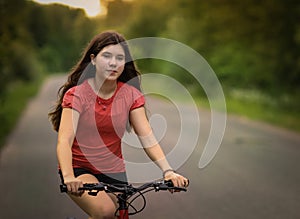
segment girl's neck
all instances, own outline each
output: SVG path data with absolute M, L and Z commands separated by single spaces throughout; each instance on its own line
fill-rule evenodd
M 92 83 L 93 81 L 93 86 L 95 90 L 96 93 L 102 98 L 107 99 L 113 96 L 117 88 L 117 82 L 115 79 L 114 81 L 106 80 L 102 82 L 98 80 L 96 79 L 98 78 L 93 78 Z

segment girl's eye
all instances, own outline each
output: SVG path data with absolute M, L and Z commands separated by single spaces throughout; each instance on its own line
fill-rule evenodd
M 101 55 L 105 58 L 111 58 L 111 54 L 105 53 L 104 53 Z
M 126 58 L 123 56 L 118 56 L 115 58 L 119 61 L 122 61 Z
M 106 53 L 106 52 L 102 54 L 102 57 L 107 58 L 105 59 L 109 59 L 113 58 L 113 54 L 109 53 Z M 123 55 L 118 55 L 114 58 L 118 61 L 124 61 L 125 60 L 125 56 Z

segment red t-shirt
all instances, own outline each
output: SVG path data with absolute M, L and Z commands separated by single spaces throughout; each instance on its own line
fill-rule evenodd
M 121 149 L 121 139 L 125 132 L 129 117 L 129 112 L 132 110 L 142 106 L 146 103 L 143 94 L 134 87 L 118 81 L 117 89 L 113 96 L 108 99 L 103 99 L 97 95 L 89 84 L 87 79 L 82 84 L 71 88 L 65 93 L 62 104 L 62 108 L 72 108 L 80 113 L 76 135 L 72 147 L 72 157 L 73 167 L 76 168 L 80 167 L 88 170 L 95 174 L 102 173 L 110 173 L 125 172 L 125 166 Z

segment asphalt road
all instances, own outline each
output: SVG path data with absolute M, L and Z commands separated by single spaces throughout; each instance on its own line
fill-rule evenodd
M 181 219 L 236 219 L 270 219 L 293 219 L 300 218 L 300 173 L 299 169 L 300 149 L 300 138 L 299 134 L 261 123 L 234 116 L 228 116 L 226 132 L 221 146 L 215 157 L 210 164 L 203 169 L 198 169 L 198 163 L 209 132 L 209 111 L 199 110 L 201 125 L 199 140 L 192 154 L 177 171 L 189 177 L 191 184 L 188 192 L 175 194 L 163 193 L 152 193 L 147 196 L 147 207 L 143 212 L 132 218 Z M 44 84 L 39 94 L 29 103 L 13 133 L 9 136 L 7 142 L 0 155 L 0 219 L 31 219 L 88 218 L 78 207 L 73 204 L 65 194 L 60 194 L 58 188 L 59 182 L 55 152 L 56 133 L 52 131 L 47 118 L 47 113 L 54 100 L 58 88 L 62 81 L 62 77 L 50 77 Z M 162 145 L 171 145 L 174 141 L 174 135 L 178 134 L 177 126 L 173 125 L 175 115 L 172 109 L 172 104 L 161 100 L 151 100 L 151 110 L 158 115 L 164 115 L 163 125 L 167 124 L 168 130 L 162 140 Z M 124 146 L 126 159 L 132 162 L 142 162 L 147 160 L 140 149 Z M 172 148 L 165 147 L 166 152 L 171 151 Z

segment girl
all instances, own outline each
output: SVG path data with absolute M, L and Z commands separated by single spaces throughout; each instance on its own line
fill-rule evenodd
M 145 100 L 140 87 L 139 73 L 133 61 L 124 37 L 115 32 L 104 32 L 94 37 L 88 45 L 81 59 L 71 72 L 66 83 L 59 89 L 59 96 L 56 106 L 49 116 L 54 128 L 58 132 L 57 153 L 59 165 L 59 172 L 63 182 L 68 187 L 68 193 L 72 200 L 92 218 L 114 218 L 114 213 L 116 209 L 116 201 L 115 197 L 104 192 L 99 192 L 95 198 L 78 190 L 85 183 L 96 183 L 100 182 L 109 183 L 127 183 L 127 179 L 121 149 L 121 139 L 126 129 L 132 127 L 140 139 L 146 153 L 158 166 L 162 171 L 165 180 L 172 180 L 174 186 L 188 186 L 188 179 L 178 174 L 170 167 L 160 146 L 155 139 L 145 113 L 144 105 Z

